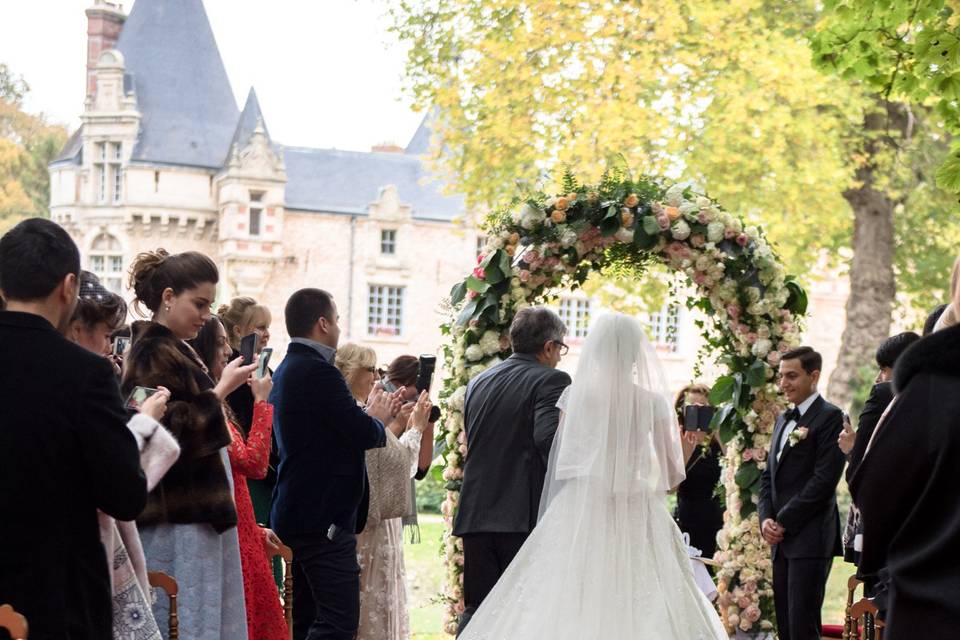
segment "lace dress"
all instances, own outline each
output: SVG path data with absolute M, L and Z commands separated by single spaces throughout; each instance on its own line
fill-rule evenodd
M 357 538 L 358 559 L 361 568 L 360 581 L 360 621 L 356 640 L 407 640 L 410 636 L 403 552 L 403 519 L 398 517 L 381 521 L 374 525 L 369 524 Z M 410 428 L 399 439 L 400 444 L 409 456 L 409 477 L 396 481 L 409 482 L 416 472 L 422 433 Z M 379 490 L 375 476 L 371 476 L 371 493 Z M 388 438 L 396 438 L 388 429 Z
M 232 441 L 228 448 L 233 477 L 234 491 L 238 520 L 238 530 L 249 640 L 285 640 L 289 637 L 276 585 L 265 549 L 263 529 L 257 524 L 246 480 L 250 478 L 263 478 L 266 473 L 270 455 L 273 406 L 262 401 L 255 404 L 252 423 L 246 443 L 235 423 L 229 423 Z

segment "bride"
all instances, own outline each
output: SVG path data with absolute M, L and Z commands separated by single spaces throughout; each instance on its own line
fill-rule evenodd
M 696 584 L 681 533 L 666 510 L 665 493 L 683 480 L 684 468 L 678 428 L 667 398 L 665 377 L 658 359 L 638 322 L 620 313 L 601 316 L 586 340 L 574 381 L 560 398 L 561 420 L 551 451 L 538 524 L 510 566 L 461 634 L 459 640 L 623 640 L 652 639 L 691 640 L 728 638 L 718 615 Z

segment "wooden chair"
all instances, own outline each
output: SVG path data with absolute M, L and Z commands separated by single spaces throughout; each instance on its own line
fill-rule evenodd
M 856 591 L 863 583 L 855 575 L 848 578 L 848 587 L 843 640 L 882 640 L 882 630 L 885 626 L 884 622 L 876 618 L 878 610 L 870 599 L 863 597 L 855 602 Z
M 28 624 L 26 618 L 22 615 L 16 612 L 11 605 L 5 604 L 0 606 L 0 629 L 5 629 L 11 636 L 12 640 L 26 640 L 28 637 Z
M 169 601 L 169 613 L 168 622 L 169 640 L 179 640 L 178 596 L 178 585 L 175 579 L 168 575 L 162 572 L 148 572 L 148 580 L 150 585 L 155 588 L 163 589 L 167 594 Z
M 293 640 L 293 602 L 292 549 L 286 545 L 280 544 L 278 549 L 270 554 L 269 557 L 271 559 L 278 555 L 282 557 L 284 565 L 284 583 L 282 597 L 284 612 L 284 617 L 286 621 L 290 640 Z

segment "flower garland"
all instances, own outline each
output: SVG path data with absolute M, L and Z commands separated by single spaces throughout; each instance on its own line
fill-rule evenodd
M 448 493 L 441 509 L 448 529 L 444 537 L 446 573 L 444 600 L 448 606 L 444 631 L 453 634 L 464 607 L 462 586 L 463 542 L 449 533 L 458 505 L 467 447 L 462 416 L 468 380 L 510 356 L 508 329 L 515 314 L 523 308 L 549 302 L 557 290 L 581 286 L 591 271 L 612 266 L 639 274 L 654 260 L 684 274 L 697 294 L 687 305 L 702 310 L 708 320 L 700 323 L 709 349 L 728 370 L 711 389 L 711 402 L 719 408 L 713 422 L 728 450 L 723 475 L 727 506 L 716 559 L 720 562 L 718 607 L 729 631 L 762 632 L 775 628 L 770 551 L 761 538 L 757 510 L 759 482 L 776 417 L 785 404 L 772 381 L 782 353 L 799 343 L 799 319 L 806 311 L 806 294 L 784 269 L 759 229 L 720 208 L 715 202 L 678 184 L 665 189 L 651 179 L 634 180 L 618 172 L 608 172 L 597 185 L 579 185 L 570 173 L 564 176 L 562 195 L 530 193 L 489 217 L 487 244 L 472 274 L 451 289 L 451 304 L 456 314 L 441 329 L 450 339 L 444 347 L 446 373 L 441 394 L 443 417 L 438 435 L 446 444 L 444 479 Z

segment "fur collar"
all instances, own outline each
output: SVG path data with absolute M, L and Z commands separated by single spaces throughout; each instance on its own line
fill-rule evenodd
M 960 324 L 931 334 L 912 345 L 900 357 L 896 365 L 894 376 L 894 387 L 898 393 L 906 388 L 911 379 L 918 374 L 927 373 L 956 377 L 960 377 Z

